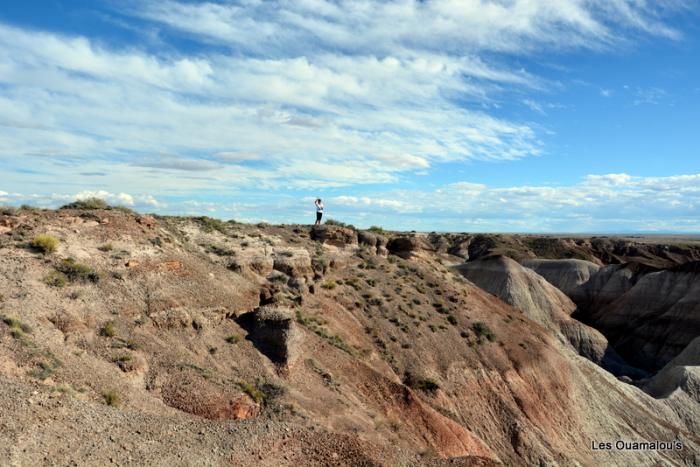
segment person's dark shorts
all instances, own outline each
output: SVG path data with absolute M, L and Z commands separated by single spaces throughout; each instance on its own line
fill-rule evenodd
M 316 220 L 319 221 L 321 220 L 323 213 L 321 212 L 317 212 L 316 215 Z

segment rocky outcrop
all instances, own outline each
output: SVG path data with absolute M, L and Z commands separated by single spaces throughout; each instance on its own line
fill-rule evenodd
M 314 275 L 311 258 L 309 253 L 306 249 L 300 248 L 287 248 L 285 249 L 276 249 L 273 254 L 273 269 L 285 274 L 291 278 L 298 279 L 310 280 Z
M 571 318 L 576 306 L 566 295 L 532 270 L 525 268 L 512 259 L 504 257 L 492 257 L 462 264 L 457 268 L 464 276 L 482 289 L 498 297 L 502 300 L 520 310 L 531 319 L 551 330 L 559 337 L 560 341 L 573 347 L 579 354 L 600 365 L 617 375 L 643 376 L 642 372 L 628 366 L 610 346 L 606 338 L 598 331 Z
M 294 313 L 290 308 L 272 305 L 260 307 L 253 311 L 242 315 L 237 319 L 238 323 L 248 331 L 248 339 L 255 345 L 257 349 L 271 360 L 275 364 L 287 366 L 292 365 L 298 356 L 298 347 L 302 339 L 302 334 L 297 326 Z
M 590 279 L 601 267 L 594 263 L 588 261 L 576 259 L 563 259 L 559 260 L 537 259 L 523 261 L 522 265 L 534 271 L 575 301 L 576 290 L 583 284 L 587 283 Z
M 338 247 L 343 247 L 351 245 L 357 245 L 358 239 L 357 232 L 353 229 L 346 227 L 323 224 L 325 225 L 313 226 L 311 230 L 310 236 L 313 240 Z
M 374 253 L 385 257 L 389 253 L 386 247 L 387 243 L 387 239 L 383 235 L 367 231 L 358 231 L 358 240 L 359 244 L 367 247 Z
M 402 236 L 396 237 L 390 239 L 387 244 L 387 248 L 390 253 L 406 259 L 431 253 L 434 251 L 433 246 L 428 243 L 427 240 L 419 236 L 413 235 L 406 235 Z
M 272 256 L 262 251 L 256 250 L 241 250 L 236 252 L 236 257 L 231 262 L 229 267 L 232 271 L 247 274 L 252 274 L 264 277 L 268 276 L 273 271 L 274 261 Z

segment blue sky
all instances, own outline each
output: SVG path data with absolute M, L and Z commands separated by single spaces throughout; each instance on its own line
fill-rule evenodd
M 323 1 L 71 1 L 3 2 L 0 16 L 0 203 L 55 207 L 71 200 L 95 195 L 143 211 L 170 214 L 202 214 L 254 222 L 312 222 L 314 197 L 325 198 L 328 216 L 361 226 L 377 225 L 406 230 L 553 232 L 700 232 L 700 9 L 696 0 L 529 0 Z

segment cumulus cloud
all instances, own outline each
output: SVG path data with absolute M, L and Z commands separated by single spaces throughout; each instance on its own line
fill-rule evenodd
M 467 181 L 450 184 L 433 191 L 398 191 L 378 193 L 374 196 L 339 196 L 330 200 L 329 207 L 333 203 L 350 208 L 347 213 L 353 221 L 371 218 L 370 223 L 384 222 L 388 219 L 401 219 L 396 228 L 408 223 L 421 230 L 478 230 L 505 231 L 514 230 L 530 232 L 543 231 L 564 232 L 573 229 L 593 232 L 652 231 L 700 231 L 700 174 L 660 177 L 639 177 L 626 174 L 588 175 L 578 183 L 570 185 L 493 187 Z M 430 213 L 429 219 L 419 214 Z

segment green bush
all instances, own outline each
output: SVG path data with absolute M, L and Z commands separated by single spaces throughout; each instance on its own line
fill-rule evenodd
M 99 275 L 95 270 L 88 266 L 77 262 L 74 258 L 67 258 L 62 261 L 56 269 L 67 277 L 71 282 L 76 281 L 91 282 L 95 283 L 99 282 Z
M 112 389 L 104 392 L 102 394 L 103 399 L 106 405 L 113 407 L 118 407 L 121 402 L 121 398 L 116 390 Z
M 384 235 L 388 233 L 388 232 L 381 227 L 379 226 L 372 226 L 368 229 L 367 230 L 369 231 L 380 234 Z
M 404 378 L 404 384 L 414 389 L 432 393 L 434 394 L 440 387 L 438 383 L 434 380 L 430 378 L 422 377 L 418 377 L 407 371 Z
M 351 224 L 349 224 L 330 218 L 325 221 L 325 225 L 329 225 L 342 227 L 349 228 L 355 230 L 355 226 Z
M 226 342 L 230 344 L 236 344 L 241 341 L 241 336 L 234 334 L 227 336 L 225 339 Z
M 238 382 L 238 384 L 242 391 L 249 395 L 255 402 L 259 404 L 263 402 L 265 398 L 265 394 L 254 385 L 242 380 Z
M 113 322 L 106 322 L 100 330 L 100 335 L 104 337 L 114 337 L 116 333 Z
M 322 288 L 330 290 L 335 289 L 337 286 L 337 284 L 335 280 L 331 279 L 327 280 L 321 285 Z
M 64 273 L 57 271 L 52 271 L 44 280 L 45 283 L 50 286 L 60 288 L 64 287 L 68 283 L 68 279 Z
M 31 241 L 31 246 L 45 254 L 49 254 L 55 252 L 59 244 L 59 240 L 55 237 L 48 235 L 38 235 Z
M 60 209 L 73 209 L 92 210 L 96 210 L 109 209 L 109 205 L 103 200 L 99 198 L 94 197 L 81 200 L 77 200 L 73 202 L 60 207 Z
M 495 334 L 486 323 L 480 321 L 472 324 L 472 329 L 479 338 L 484 337 L 490 341 L 494 341 L 496 336 Z

